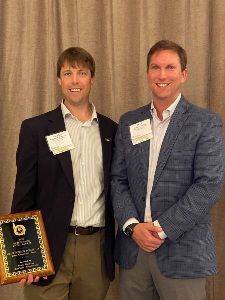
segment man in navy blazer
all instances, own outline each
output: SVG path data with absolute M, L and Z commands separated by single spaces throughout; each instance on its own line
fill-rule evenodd
M 24 287 L 25 299 L 77 299 L 104 300 L 110 283 L 114 278 L 114 260 L 113 256 L 115 235 L 114 215 L 111 202 L 109 198 L 109 175 L 114 139 L 117 127 L 116 123 L 104 115 L 97 113 L 94 106 L 89 100 L 89 94 L 94 81 L 95 65 L 93 57 L 84 49 L 77 47 L 67 48 L 60 56 L 57 65 L 57 74 L 64 96 L 60 106 L 51 111 L 36 117 L 23 121 L 21 129 L 17 154 L 17 173 L 11 213 L 35 210 L 41 210 L 56 274 L 47 278 L 29 276 L 29 278 L 20 282 Z
M 180 92 L 180 86 L 186 80 L 187 72 L 186 68 L 187 56 L 184 48 L 171 41 L 163 40 L 156 43 L 150 50 L 147 57 L 147 77 L 149 86 L 152 92 L 152 102 L 148 105 L 127 113 L 122 116 L 120 120 L 115 140 L 115 150 L 113 158 L 111 174 L 111 189 L 114 212 L 119 227 L 116 239 L 115 252 L 115 259 L 120 268 L 120 300 L 154 300 L 158 299 L 169 300 L 195 300 L 206 299 L 205 285 L 206 277 L 217 272 L 217 266 L 212 227 L 210 220 L 210 210 L 219 198 L 224 179 L 225 165 L 225 150 L 222 132 L 222 122 L 220 117 L 214 113 L 189 103 Z

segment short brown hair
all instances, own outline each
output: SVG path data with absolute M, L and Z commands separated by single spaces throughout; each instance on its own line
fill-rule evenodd
M 95 63 L 94 59 L 89 52 L 88 53 L 85 49 L 78 47 L 71 47 L 62 52 L 58 59 L 57 66 L 57 77 L 60 77 L 60 72 L 62 68 L 65 63 L 66 62 L 73 67 L 77 66 L 75 65 L 86 67 L 90 70 L 91 74 L 91 77 L 94 77 L 95 73 Z
M 186 69 L 187 61 L 187 54 L 185 50 L 179 45 L 171 41 L 167 40 L 162 40 L 160 41 L 159 41 L 154 45 L 151 47 L 148 53 L 147 58 L 147 71 L 149 70 L 149 66 L 152 55 L 157 52 L 164 50 L 171 50 L 177 53 L 178 54 L 181 66 L 181 70 L 183 71 Z

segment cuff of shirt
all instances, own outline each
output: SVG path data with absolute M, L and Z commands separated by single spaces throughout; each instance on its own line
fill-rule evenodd
M 135 223 L 139 223 L 139 221 L 135 218 L 132 218 L 128 219 L 125 223 L 123 227 L 123 231 L 125 231 L 126 227 L 131 224 Z
M 159 232 L 158 233 L 159 237 L 162 239 L 168 238 L 167 237 L 167 236 L 163 230 Z M 159 220 L 155 220 L 153 223 L 154 223 L 154 226 L 157 226 L 161 227 L 158 221 Z

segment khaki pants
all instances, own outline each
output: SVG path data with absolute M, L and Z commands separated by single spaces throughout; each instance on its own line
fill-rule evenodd
M 24 295 L 26 300 L 104 300 L 106 296 L 109 285 L 109 280 L 106 275 L 104 255 L 103 251 L 105 230 L 102 230 L 92 235 L 76 235 L 69 233 L 62 262 L 58 271 L 52 283 L 45 287 L 35 286 L 37 285 L 24 286 Z

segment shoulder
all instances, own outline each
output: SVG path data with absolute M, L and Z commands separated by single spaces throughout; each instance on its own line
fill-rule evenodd
M 142 121 L 146 119 L 150 118 L 150 104 L 143 106 L 131 111 L 129 111 L 122 115 L 120 119 L 120 123 L 126 123 L 130 124 Z
M 49 111 L 39 115 L 26 119 L 22 121 L 22 125 L 27 125 L 34 126 L 36 125 L 40 126 L 53 118 L 57 117 L 63 117 L 62 114 L 61 107 L 59 106 L 53 110 Z
M 222 119 L 219 115 L 214 112 L 210 110 L 196 105 L 188 101 L 182 96 L 181 100 L 177 108 L 178 108 L 178 110 L 185 107 L 186 109 L 184 113 L 187 113 L 190 121 L 191 120 L 202 123 L 200 122 L 206 123 L 211 122 L 217 124 L 222 125 Z
M 117 123 L 110 118 L 102 114 L 98 113 L 97 114 L 99 123 L 102 124 L 107 124 L 109 126 L 113 127 L 117 127 Z
M 196 120 L 197 122 L 208 123 L 212 123 L 222 126 L 222 119 L 219 115 L 212 111 L 208 109 L 199 107 L 195 105 L 192 105 L 189 113 L 190 113 L 192 119 Z
M 120 117 L 125 119 L 133 116 L 145 114 L 149 112 L 150 112 L 150 104 L 143 106 L 131 111 L 129 111 L 122 115 L 122 116 Z

